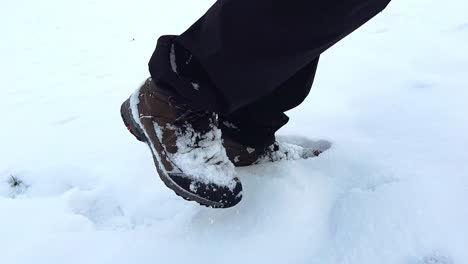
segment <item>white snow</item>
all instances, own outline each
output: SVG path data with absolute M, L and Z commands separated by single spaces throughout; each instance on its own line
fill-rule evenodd
M 291 121 L 280 133 L 332 141 L 333 147 L 318 158 L 261 165 L 237 170 L 244 187 L 243 201 L 233 209 L 217 210 L 197 206 L 174 195 L 156 176 L 149 150 L 127 132 L 120 119 L 119 106 L 148 75 L 147 64 L 159 35 L 184 32 L 214 1 L 152 0 L 119 1 L 101 0 L 79 1 L 37 1 L 15 0 L 2 3 L 0 18 L 2 37 L 0 44 L 0 72 L 2 127 L 0 131 L 0 235 L 1 263 L 28 264 L 97 263 L 240 263 L 459 264 L 468 263 L 468 164 L 468 80 L 468 31 L 467 2 L 463 0 L 442 1 L 420 0 L 393 1 L 383 14 L 322 55 L 312 93 L 301 106 L 289 113 Z M 13 188 L 11 175 L 22 182 Z
M 225 127 L 229 128 L 238 129 L 238 127 L 232 123 L 228 121 L 223 121 L 222 123 Z
M 205 133 L 196 132 L 190 125 L 183 131 L 177 130 L 177 153 L 168 153 L 169 157 L 188 177 L 207 184 L 213 183 L 221 186 L 225 186 L 232 190 L 237 186 L 235 181 L 236 173 L 234 165 L 230 162 L 223 145 L 221 130 L 215 126 L 209 132 Z
M 199 91 L 200 87 L 201 86 L 197 83 L 193 82 L 191 82 L 192 87 L 196 90 Z
M 302 140 L 314 145 L 310 146 L 304 145 L 301 144 L 297 145 L 292 142 L 293 138 L 289 137 L 282 139 L 278 137 L 277 140 L 277 150 L 273 145 L 269 147 L 269 151 L 264 155 L 260 156 L 255 164 L 259 164 L 267 162 L 274 162 L 286 160 L 295 160 L 311 158 L 317 156 L 316 151 L 322 152 L 327 150 L 331 147 L 331 143 L 329 142 L 329 146 L 320 146 L 320 142 L 313 141 L 306 138 Z M 249 148 L 247 148 L 247 152 L 251 153 L 254 151 L 249 151 Z M 288 143 L 289 140 L 291 143 Z
M 256 150 L 254 148 L 248 147 L 247 146 L 246 151 L 250 154 L 252 153 Z

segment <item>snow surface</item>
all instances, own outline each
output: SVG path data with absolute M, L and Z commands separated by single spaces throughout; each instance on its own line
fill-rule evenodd
M 204 208 L 182 200 L 165 187 L 155 175 L 150 153 L 145 145 L 137 142 L 122 125 L 119 114 L 120 103 L 148 76 L 147 63 L 159 35 L 182 32 L 206 10 L 213 1 L 158 0 L 112 1 L 108 0 L 66 1 L 51 0 L 45 1 L 8 0 L 1 3 L 0 18 L 2 37 L 0 44 L 0 71 L 2 127 L 0 134 L 0 263 L 60 264 L 65 263 L 251 263 L 468 264 L 468 113 L 468 21 L 466 1 L 394 0 L 383 14 L 328 51 L 322 56 L 315 84 L 308 99 L 298 108 L 290 112 L 291 122 L 280 133 L 332 141 L 333 147 L 316 159 L 283 162 L 238 170 L 245 191 L 242 203 L 232 209 L 220 210 Z

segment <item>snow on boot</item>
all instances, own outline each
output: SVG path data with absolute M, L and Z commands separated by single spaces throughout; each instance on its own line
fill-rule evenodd
M 122 104 L 121 113 L 124 123 L 132 134 L 139 140 L 147 143 L 151 151 L 158 174 L 164 183 L 178 195 L 188 200 L 197 202 L 202 205 L 215 208 L 226 208 L 231 207 L 239 203 L 242 197 L 242 185 L 235 173 L 234 166 L 229 160 L 222 144 L 221 130 L 217 128 L 217 116 L 212 112 L 192 109 L 178 100 L 178 96 L 171 91 L 158 86 L 149 78 L 131 97 Z
M 258 158 L 255 164 L 259 164 L 269 162 L 275 162 L 285 160 L 291 160 L 306 159 L 319 156 L 323 152 L 317 149 L 307 148 L 300 146 L 284 142 L 276 141 L 275 143 L 267 147 L 264 151 Z
M 227 155 L 233 164 L 237 167 L 248 166 L 268 162 L 273 162 L 285 160 L 290 160 L 305 159 L 318 156 L 323 152 L 317 149 L 304 147 L 284 142 L 276 141 L 272 144 L 252 146 L 245 145 L 239 142 L 237 134 L 239 128 L 231 122 L 225 120 L 219 125 L 223 133 L 223 143 L 226 149 Z
M 319 156 L 322 152 L 321 150 L 314 149 L 283 142 L 276 141 L 275 143 L 267 147 L 253 147 L 245 146 L 228 138 L 224 138 L 224 143 L 227 154 L 232 163 L 237 167 L 247 166 L 269 162 L 274 162 L 286 160 L 291 160 L 306 159 Z

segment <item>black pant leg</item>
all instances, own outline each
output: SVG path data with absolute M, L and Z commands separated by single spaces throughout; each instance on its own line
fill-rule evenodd
M 212 84 L 214 92 L 223 106 L 221 112 L 231 113 L 272 93 L 301 69 L 315 60 L 321 53 L 365 23 L 385 8 L 391 0 L 293 0 L 289 1 L 279 0 L 218 0 L 205 15 L 180 36 L 175 37 L 175 41 L 190 52 L 205 71 Z
M 312 86 L 319 59 L 319 57 L 300 70 L 293 76 L 268 95 L 227 115 L 222 116 L 223 120 L 234 124 L 239 129 L 224 131 L 230 133 L 229 136 L 237 141 L 250 146 L 258 146 L 271 145 L 275 140 L 275 132 L 287 123 L 289 119 L 284 112 L 298 106 L 307 96 Z

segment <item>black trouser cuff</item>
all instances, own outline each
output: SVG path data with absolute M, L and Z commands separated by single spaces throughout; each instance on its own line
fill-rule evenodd
M 202 68 L 187 50 L 178 45 L 175 40 L 178 36 L 168 35 L 159 37 L 156 48 L 149 62 L 149 71 L 154 82 L 167 88 L 171 89 L 193 108 L 213 111 L 222 113 L 224 112 L 223 101 L 220 96 L 216 94 L 216 90 Z

